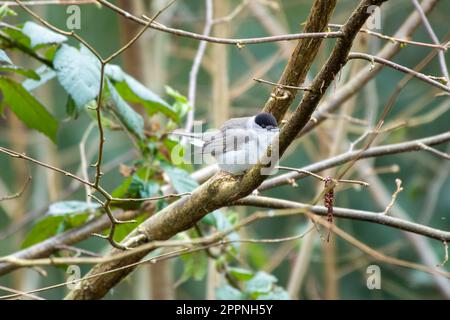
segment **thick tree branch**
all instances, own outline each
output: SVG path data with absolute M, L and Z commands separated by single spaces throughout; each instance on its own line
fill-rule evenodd
M 155 240 L 165 240 L 180 232 L 189 228 L 197 221 L 210 212 L 214 210 L 237 200 L 247 195 L 257 188 L 265 178 L 261 173 L 262 165 L 257 165 L 241 178 L 222 173 L 218 173 L 211 179 L 194 191 L 191 196 L 178 200 L 145 221 L 124 240 L 123 245 L 133 247 L 143 243 Z M 380 5 L 386 0 L 363 0 L 358 6 L 342 29 L 343 36 L 339 38 L 331 56 L 311 85 L 312 91 L 306 93 L 297 109 L 287 123 L 280 132 L 280 153 L 281 155 L 308 121 L 312 113 L 330 85 L 347 60 L 347 56 L 351 48 L 354 38 L 369 16 L 369 6 Z M 67 299 L 97 299 L 102 297 L 116 284 L 135 268 L 131 267 L 118 272 L 110 273 L 83 281 L 79 289 L 75 289 L 68 294 Z M 143 252 L 118 261 L 96 265 L 87 276 L 102 272 L 122 266 L 126 266 L 141 259 L 148 252 Z M 323 1 L 316 0 L 314 8 Z M 112 254 L 117 253 L 117 250 L 113 250 Z

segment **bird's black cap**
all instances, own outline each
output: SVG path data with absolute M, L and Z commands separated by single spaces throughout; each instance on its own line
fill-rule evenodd
M 265 128 L 271 128 L 273 129 L 278 127 L 277 122 L 275 118 L 272 114 L 264 112 L 263 113 L 259 113 L 255 118 L 255 123 L 259 125 L 260 127 Z

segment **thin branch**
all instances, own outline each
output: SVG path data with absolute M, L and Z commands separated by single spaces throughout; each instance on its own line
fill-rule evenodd
M 267 80 L 257 78 L 253 78 L 253 80 L 259 83 L 261 83 L 270 85 L 283 89 L 288 89 L 305 91 L 309 91 L 312 90 L 308 87 L 304 86 L 296 86 L 286 85 L 269 81 Z
M 27 6 L 52 5 L 75 5 L 90 4 L 94 4 L 98 1 L 94 0 L 41 0 L 39 1 L 27 1 L 25 2 Z M 16 6 L 20 5 L 16 2 L 12 1 L 2 1 L 1 0 L 0 5 L 6 5 L 10 7 L 12 6 Z
M 383 214 L 388 214 L 392 207 L 393 207 L 399 193 L 403 191 L 402 185 L 402 181 L 399 179 L 397 179 L 395 180 L 396 184 L 396 190 L 392 195 L 390 203 L 388 204 L 383 212 Z
M 37 296 L 30 293 L 25 292 L 18 290 L 10 288 L 0 285 L 0 290 L 1 290 L 12 293 L 17 294 L 17 298 L 22 296 L 30 298 L 34 300 L 44 300 L 46 299 Z M 13 297 L 12 297 L 10 298 L 15 298 Z
M 433 154 L 446 160 L 450 160 L 450 155 L 447 153 L 440 151 L 425 144 L 421 142 L 418 142 L 418 146 L 422 149 L 427 151 Z
M 335 217 L 357 220 L 375 223 L 387 226 L 417 234 L 441 241 L 448 241 L 450 238 L 450 231 L 446 231 L 433 228 L 420 224 L 390 216 L 381 214 L 378 212 L 372 212 L 361 210 L 357 210 L 337 207 L 333 207 Z M 256 207 L 278 209 L 295 209 L 297 210 L 286 211 L 284 215 L 294 215 L 299 214 L 299 209 L 303 210 L 302 212 L 308 211 L 316 215 L 327 216 L 328 212 L 328 208 L 321 206 L 314 206 L 307 204 L 273 198 L 258 196 L 248 196 L 233 203 L 233 205 L 256 206 Z
M 318 110 L 311 116 L 317 121 L 310 121 L 302 130 L 298 137 L 303 136 L 308 133 L 314 128 L 318 126 L 327 118 L 323 116 L 323 113 L 331 113 L 344 104 L 344 102 L 352 97 L 365 85 L 372 79 L 383 69 L 384 65 L 380 64 L 377 64 L 374 69 L 368 72 L 369 68 L 366 68 L 360 71 L 356 74 L 344 85 L 338 89 L 326 100 L 320 104 Z M 422 21 L 416 11 L 413 11 L 406 20 L 399 28 L 395 35 L 398 38 L 408 38 L 413 34 Z M 386 44 L 375 56 L 387 59 L 391 59 L 400 52 L 403 47 L 401 43 L 396 42 Z M 436 5 L 439 0 L 423 0 L 422 7 L 425 12 L 430 12 Z M 438 51 L 435 51 L 429 54 L 436 54 Z
M 303 33 L 291 34 L 276 36 L 254 38 L 232 39 L 212 37 L 177 29 L 170 28 L 155 22 L 150 25 L 151 28 L 176 35 L 209 42 L 241 46 L 251 44 L 269 43 L 270 42 L 287 41 L 311 38 L 321 38 L 325 39 L 330 38 L 338 38 L 342 36 L 342 32 L 323 32 Z M 115 5 L 105 0 L 98 0 L 96 1 L 118 13 L 126 18 L 143 25 L 145 25 L 146 21 Z
M 351 152 L 347 152 L 331 158 L 314 163 L 299 169 L 311 172 L 320 172 L 326 169 L 333 167 L 352 161 L 359 156 L 359 159 L 382 156 L 387 155 L 413 151 L 424 150 L 418 143 L 422 143 L 429 146 L 440 144 L 450 141 L 450 131 L 445 133 L 430 137 L 401 143 L 372 147 L 361 153 L 361 150 L 356 150 Z M 295 172 L 285 174 L 269 179 L 262 183 L 258 190 L 263 191 L 278 186 L 288 184 L 294 179 L 298 179 L 306 176 L 307 175 Z
M 29 176 L 28 177 L 21 189 L 16 193 L 12 195 L 8 195 L 6 196 L 0 197 L 0 202 L 14 199 L 21 197 L 30 183 L 33 177 Z
M 443 241 L 444 251 L 444 260 L 436 266 L 438 267 L 442 267 L 448 262 L 449 258 L 449 254 L 448 243 L 447 241 Z
M 421 6 L 418 2 L 417 0 L 412 0 L 413 4 L 418 12 L 428 33 L 435 44 L 440 44 L 439 40 L 436 35 L 424 11 Z M 447 80 L 447 84 L 450 88 L 450 78 L 445 59 L 444 51 L 440 51 L 438 54 L 441 71 L 443 75 L 446 79 Z
M 239 5 L 234 8 L 232 12 L 231 12 L 227 15 L 223 17 L 214 19 L 213 22 L 214 25 L 218 24 L 225 23 L 229 22 L 239 15 L 247 6 L 248 5 L 250 0 L 242 0 L 242 1 Z
M 196 94 L 198 73 L 206 50 L 207 42 L 202 40 L 199 44 L 189 75 L 188 96 L 188 102 L 191 108 L 188 113 L 185 128 L 185 132 L 191 132 L 194 121 L 196 101 Z M 209 36 L 211 32 L 213 21 L 213 4 L 212 0 L 205 0 L 205 4 L 206 16 L 205 23 L 203 31 L 203 36 Z
M 411 40 L 398 38 L 394 36 L 394 37 L 389 36 L 366 29 L 364 29 L 364 28 L 360 30 L 361 33 L 365 33 L 369 35 L 377 37 L 381 39 L 388 40 L 394 43 L 405 44 L 409 44 L 418 46 L 434 48 L 439 49 L 443 51 L 447 51 L 448 49 L 448 45 L 435 44 L 413 41 Z M 331 28 L 340 28 L 343 26 L 340 24 L 329 24 L 328 26 Z
M 4 147 L 0 147 L 0 152 L 4 153 L 14 158 L 26 160 L 36 164 L 59 173 L 78 181 L 84 184 L 93 187 L 95 186 L 90 182 L 69 172 L 51 165 L 47 164 L 23 154 L 17 152 Z
M 369 61 L 373 63 L 379 63 L 394 69 L 410 75 L 446 92 L 450 94 L 450 87 L 432 79 L 430 77 L 401 65 L 395 63 L 386 59 L 363 53 L 353 52 L 349 54 L 349 59 L 363 59 Z
M 288 167 L 283 166 L 279 166 L 275 168 L 275 169 L 292 171 L 300 174 L 304 174 L 312 176 L 319 180 L 323 182 L 325 182 L 329 179 L 319 175 L 312 172 L 301 169 Z M 334 182 L 340 183 L 344 183 L 355 184 L 367 187 L 369 185 L 367 182 L 355 180 L 342 179 L 338 179 Z

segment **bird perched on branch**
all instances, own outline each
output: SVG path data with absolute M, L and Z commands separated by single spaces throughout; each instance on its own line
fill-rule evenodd
M 180 131 L 175 131 L 171 134 L 178 136 L 186 137 L 189 143 L 198 149 L 194 154 L 194 164 L 200 164 L 204 162 L 204 156 L 209 154 L 213 156 L 222 170 L 235 175 L 239 175 L 243 174 L 254 165 L 261 160 L 270 145 L 274 146 L 279 139 L 274 140 L 279 131 L 277 122 L 272 114 L 264 112 L 251 117 L 233 118 L 225 122 L 219 130 L 211 130 L 199 133 L 188 133 Z M 270 159 L 278 161 L 276 154 L 271 153 Z

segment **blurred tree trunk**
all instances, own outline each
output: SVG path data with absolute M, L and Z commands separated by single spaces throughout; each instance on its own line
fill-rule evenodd
M 160 94 L 166 82 L 166 78 L 161 75 L 167 74 L 167 61 L 168 55 L 165 46 L 168 35 L 163 33 L 156 35 L 156 39 L 152 38 L 151 43 L 149 38 L 151 35 L 155 36 L 149 29 L 141 38 L 123 53 L 123 65 L 127 73 L 128 73 L 142 82 L 148 87 Z M 135 292 L 139 298 L 146 298 L 163 300 L 174 299 L 175 297 L 173 287 L 174 280 L 173 277 L 172 262 L 169 260 L 164 260 L 155 264 L 140 268 L 141 272 L 149 273 L 149 277 L 138 277 L 135 279 L 149 279 L 148 292 Z M 166 4 L 167 0 L 139 1 L 119 0 L 119 5 L 124 9 L 138 16 L 144 13 L 150 16 Z M 122 45 L 126 44 L 129 40 L 141 30 L 142 26 L 125 19 L 120 19 L 120 27 L 121 41 Z M 171 11 L 167 10 L 164 15 Z
M 212 110 L 212 122 L 214 127 L 217 128 L 224 122 L 229 119 L 230 107 L 229 79 L 228 74 L 228 46 L 213 43 L 211 52 L 214 65 L 212 76 L 213 83 L 212 102 L 213 103 Z M 230 8 L 229 0 L 223 0 L 219 1 L 214 1 L 214 18 L 216 19 L 225 15 L 229 12 Z M 229 23 L 221 23 L 214 26 L 214 36 L 219 37 L 223 37 L 225 38 L 230 36 L 230 32 Z
M 27 138 L 28 140 L 26 129 L 24 125 L 12 112 L 8 110 L 8 115 L 10 127 L 9 128 L 9 137 L 11 144 L 11 148 L 21 153 L 25 153 L 27 148 Z M 12 187 L 11 185 L 11 190 L 20 190 L 22 187 L 28 176 L 27 163 L 20 161 L 12 161 L 12 170 L 14 173 L 14 182 Z M 16 202 L 16 206 L 12 216 L 12 223 L 19 223 L 24 217 L 26 210 L 26 201 L 18 199 Z M 13 273 L 13 286 L 19 290 L 25 290 L 26 269 L 21 269 Z M 23 238 L 23 231 L 17 231 L 14 236 L 18 248 Z
M 122 54 L 123 60 L 123 65 L 127 73 L 138 79 L 140 81 L 144 81 L 142 66 L 143 62 L 142 49 L 141 51 L 142 41 L 137 41 Z M 120 36 L 122 45 L 126 44 L 129 41 L 142 29 L 142 26 L 127 19 L 120 18 Z M 145 12 L 145 6 L 143 1 L 139 1 L 119 0 L 119 6 L 125 10 L 139 16 Z

